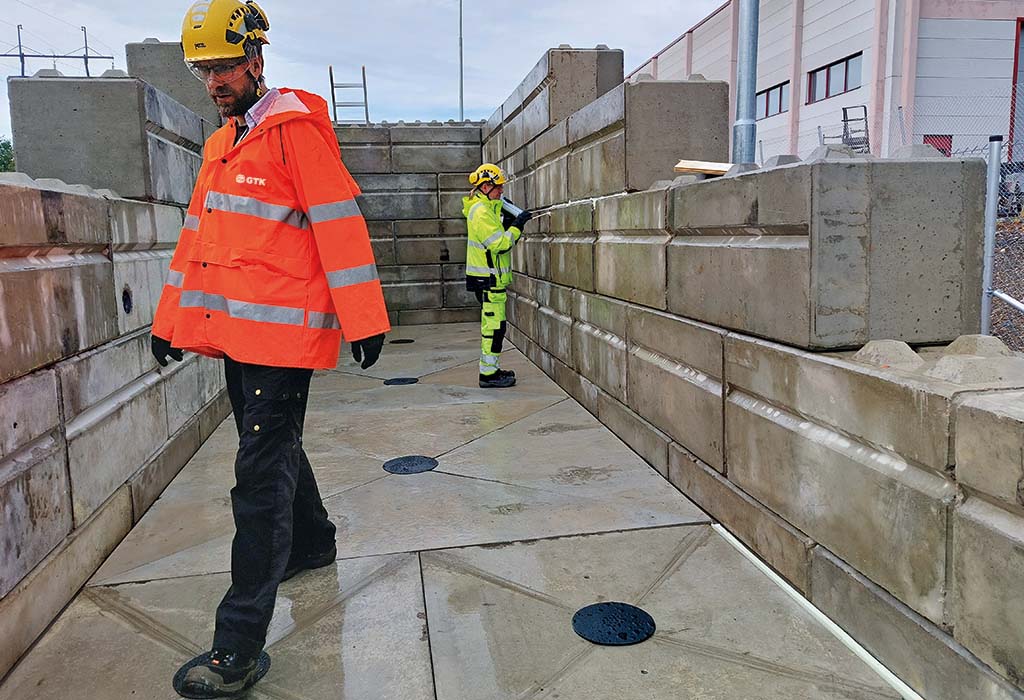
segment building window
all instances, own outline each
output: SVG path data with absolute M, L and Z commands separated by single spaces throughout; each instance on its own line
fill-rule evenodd
M 756 96 L 756 118 L 759 120 L 779 114 L 788 112 L 789 103 L 790 87 L 789 82 L 781 84 L 760 92 Z
M 924 144 L 933 146 L 944 155 L 947 157 L 951 157 L 953 141 L 953 135 L 925 135 L 923 140 Z
M 808 104 L 816 102 L 857 89 L 862 86 L 862 53 L 852 56 L 809 73 L 808 86 Z

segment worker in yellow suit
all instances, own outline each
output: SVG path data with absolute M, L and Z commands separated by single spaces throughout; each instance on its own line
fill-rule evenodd
M 467 290 L 473 292 L 482 305 L 481 329 L 482 345 L 479 369 L 479 386 L 483 388 L 506 388 L 516 385 L 515 372 L 499 369 L 499 359 L 506 331 L 506 290 L 512 281 L 511 250 L 521 237 L 523 226 L 533 217 L 529 211 L 521 211 L 506 230 L 502 216 L 502 196 L 507 177 L 500 167 L 486 162 L 470 174 L 469 181 L 473 188 L 469 196 L 463 198 L 463 212 L 467 219 L 468 232 L 466 274 Z

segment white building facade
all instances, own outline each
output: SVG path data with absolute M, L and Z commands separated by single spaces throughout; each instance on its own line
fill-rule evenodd
M 758 160 L 780 154 L 808 155 L 818 144 L 846 142 L 878 155 L 889 155 L 907 143 L 930 143 L 946 153 L 964 154 L 982 150 L 994 133 L 1022 143 L 1011 151 L 1014 160 L 1024 160 L 1024 109 L 1015 109 L 1016 87 L 1024 81 L 1020 58 L 1024 0 L 760 0 L 758 63 Z M 739 0 L 731 0 L 631 73 L 631 79 L 645 73 L 659 80 L 680 80 L 697 73 L 713 80 L 728 80 L 733 87 L 732 119 L 735 115 L 735 83 L 738 47 Z

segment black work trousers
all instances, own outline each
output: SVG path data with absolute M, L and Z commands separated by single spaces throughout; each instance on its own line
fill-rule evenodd
M 253 656 L 262 651 L 274 607 L 277 589 L 290 559 L 329 550 L 335 544 L 335 526 L 328 519 L 311 466 L 302 447 L 302 434 L 312 370 L 271 367 L 241 363 L 225 358 L 227 387 L 239 436 L 239 447 L 235 463 L 235 486 L 230 492 L 235 528 L 231 557 L 231 585 L 217 611 L 214 647 Z

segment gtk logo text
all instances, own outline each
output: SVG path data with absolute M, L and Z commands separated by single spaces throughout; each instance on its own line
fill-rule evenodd
M 266 179 L 264 178 L 248 177 L 242 174 L 236 175 L 236 184 L 244 184 L 262 186 L 266 186 Z

